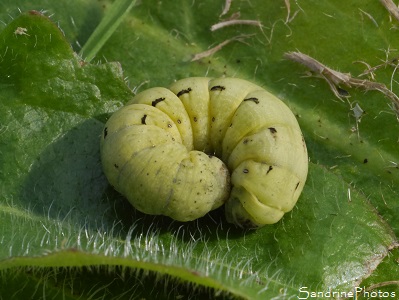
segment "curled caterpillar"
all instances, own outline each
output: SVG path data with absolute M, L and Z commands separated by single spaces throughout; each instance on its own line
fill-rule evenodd
M 138 94 L 123 107 L 112 115 L 105 125 L 101 140 L 101 156 L 104 172 L 111 185 L 129 200 L 136 209 L 148 214 L 168 216 L 179 221 L 188 221 L 196 219 L 225 204 L 226 220 L 241 227 L 257 227 L 278 222 L 284 214 L 293 208 L 305 184 L 308 170 L 308 159 L 306 146 L 296 118 L 287 106 L 279 99 L 259 86 L 244 80 L 235 78 L 186 78 L 172 84 L 169 89 L 158 87 L 146 90 Z

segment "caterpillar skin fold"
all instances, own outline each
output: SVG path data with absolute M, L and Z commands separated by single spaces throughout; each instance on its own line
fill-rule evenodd
M 225 212 L 227 221 L 241 227 L 258 227 L 278 222 L 297 202 L 306 181 L 308 170 L 308 158 L 306 146 L 296 118 L 287 106 L 275 96 L 257 85 L 239 78 L 209 78 L 195 77 L 180 80 L 172 84 L 169 89 L 158 87 L 146 90 L 138 94 L 123 107 L 112 115 L 105 125 L 101 139 L 101 156 L 104 173 L 113 187 L 128 199 L 135 208 L 147 214 L 168 216 L 179 221 L 189 221 L 194 220 L 225 204 Z

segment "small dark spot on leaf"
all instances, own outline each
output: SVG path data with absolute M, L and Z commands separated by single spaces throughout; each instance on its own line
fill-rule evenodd
M 197 117 L 195 117 L 193 118 L 194 122 L 197 122 L 197 120 L 198 122 Z
M 114 164 L 114 167 L 117 169 L 120 167 L 116 164 Z
M 250 140 L 246 139 L 243 141 L 243 144 L 247 144 L 249 141 Z
M 145 121 L 147 117 L 146 113 L 141 119 L 141 124 L 146 125 L 146 122 Z
M 337 87 L 337 90 L 340 96 L 347 97 L 351 96 L 350 95 L 349 92 L 339 87 Z
M 368 163 L 368 159 L 366 157 L 363 162 L 364 164 Z
M 212 122 L 215 122 L 215 117 L 212 117 Z
M 105 127 L 103 132 L 104 138 L 105 139 L 108 133 L 107 131 L 107 127 Z

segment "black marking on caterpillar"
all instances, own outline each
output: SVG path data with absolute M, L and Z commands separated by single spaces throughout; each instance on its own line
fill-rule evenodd
M 272 134 L 278 133 L 277 132 L 277 130 L 275 128 L 271 127 L 269 128 L 268 128 Z
M 267 172 L 266 173 L 266 174 L 270 174 L 268 173 L 270 172 L 273 170 L 273 166 L 269 166 L 269 168 Z
M 146 125 L 146 121 L 145 123 L 147 117 L 146 113 L 141 119 L 141 124 Z
M 274 139 L 275 137 L 276 139 L 276 135 L 277 131 L 274 127 L 270 127 L 268 128 Z
M 243 173 L 247 174 L 248 172 L 249 174 L 249 170 L 247 169 L 243 169 Z
M 156 99 L 151 103 L 154 108 L 159 102 L 161 102 L 165 100 L 165 98 L 163 97 Z
M 179 92 L 176 94 L 178 98 L 179 97 L 182 96 L 184 94 L 189 93 L 193 90 L 190 88 L 186 89 L 184 89 Z
M 259 102 L 258 98 L 254 97 L 249 97 L 251 98 L 247 98 L 242 101 L 252 101 L 257 104 L 259 104 Z
M 296 191 L 300 183 L 299 181 L 296 185 L 295 189 Z
M 209 90 L 212 91 L 218 91 L 216 90 L 222 91 L 226 89 L 224 86 L 223 86 L 217 85 L 219 86 L 214 86 Z
M 107 130 L 108 132 L 107 127 L 105 127 L 103 133 L 103 135 L 104 139 L 105 139 L 108 133 Z

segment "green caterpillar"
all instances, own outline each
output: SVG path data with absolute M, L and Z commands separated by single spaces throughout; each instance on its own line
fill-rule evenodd
M 188 221 L 196 219 L 225 204 L 226 220 L 241 227 L 257 227 L 278 222 L 284 214 L 293 208 L 305 184 L 308 170 L 308 159 L 306 146 L 295 116 L 283 102 L 259 86 L 239 78 L 184 78 L 172 84 L 169 89 L 158 87 L 146 90 L 138 94 L 123 107 L 112 115 L 105 125 L 101 140 L 101 156 L 104 172 L 111 185 L 129 200 L 136 209 L 148 214 L 168 216 L 179 221 Z

